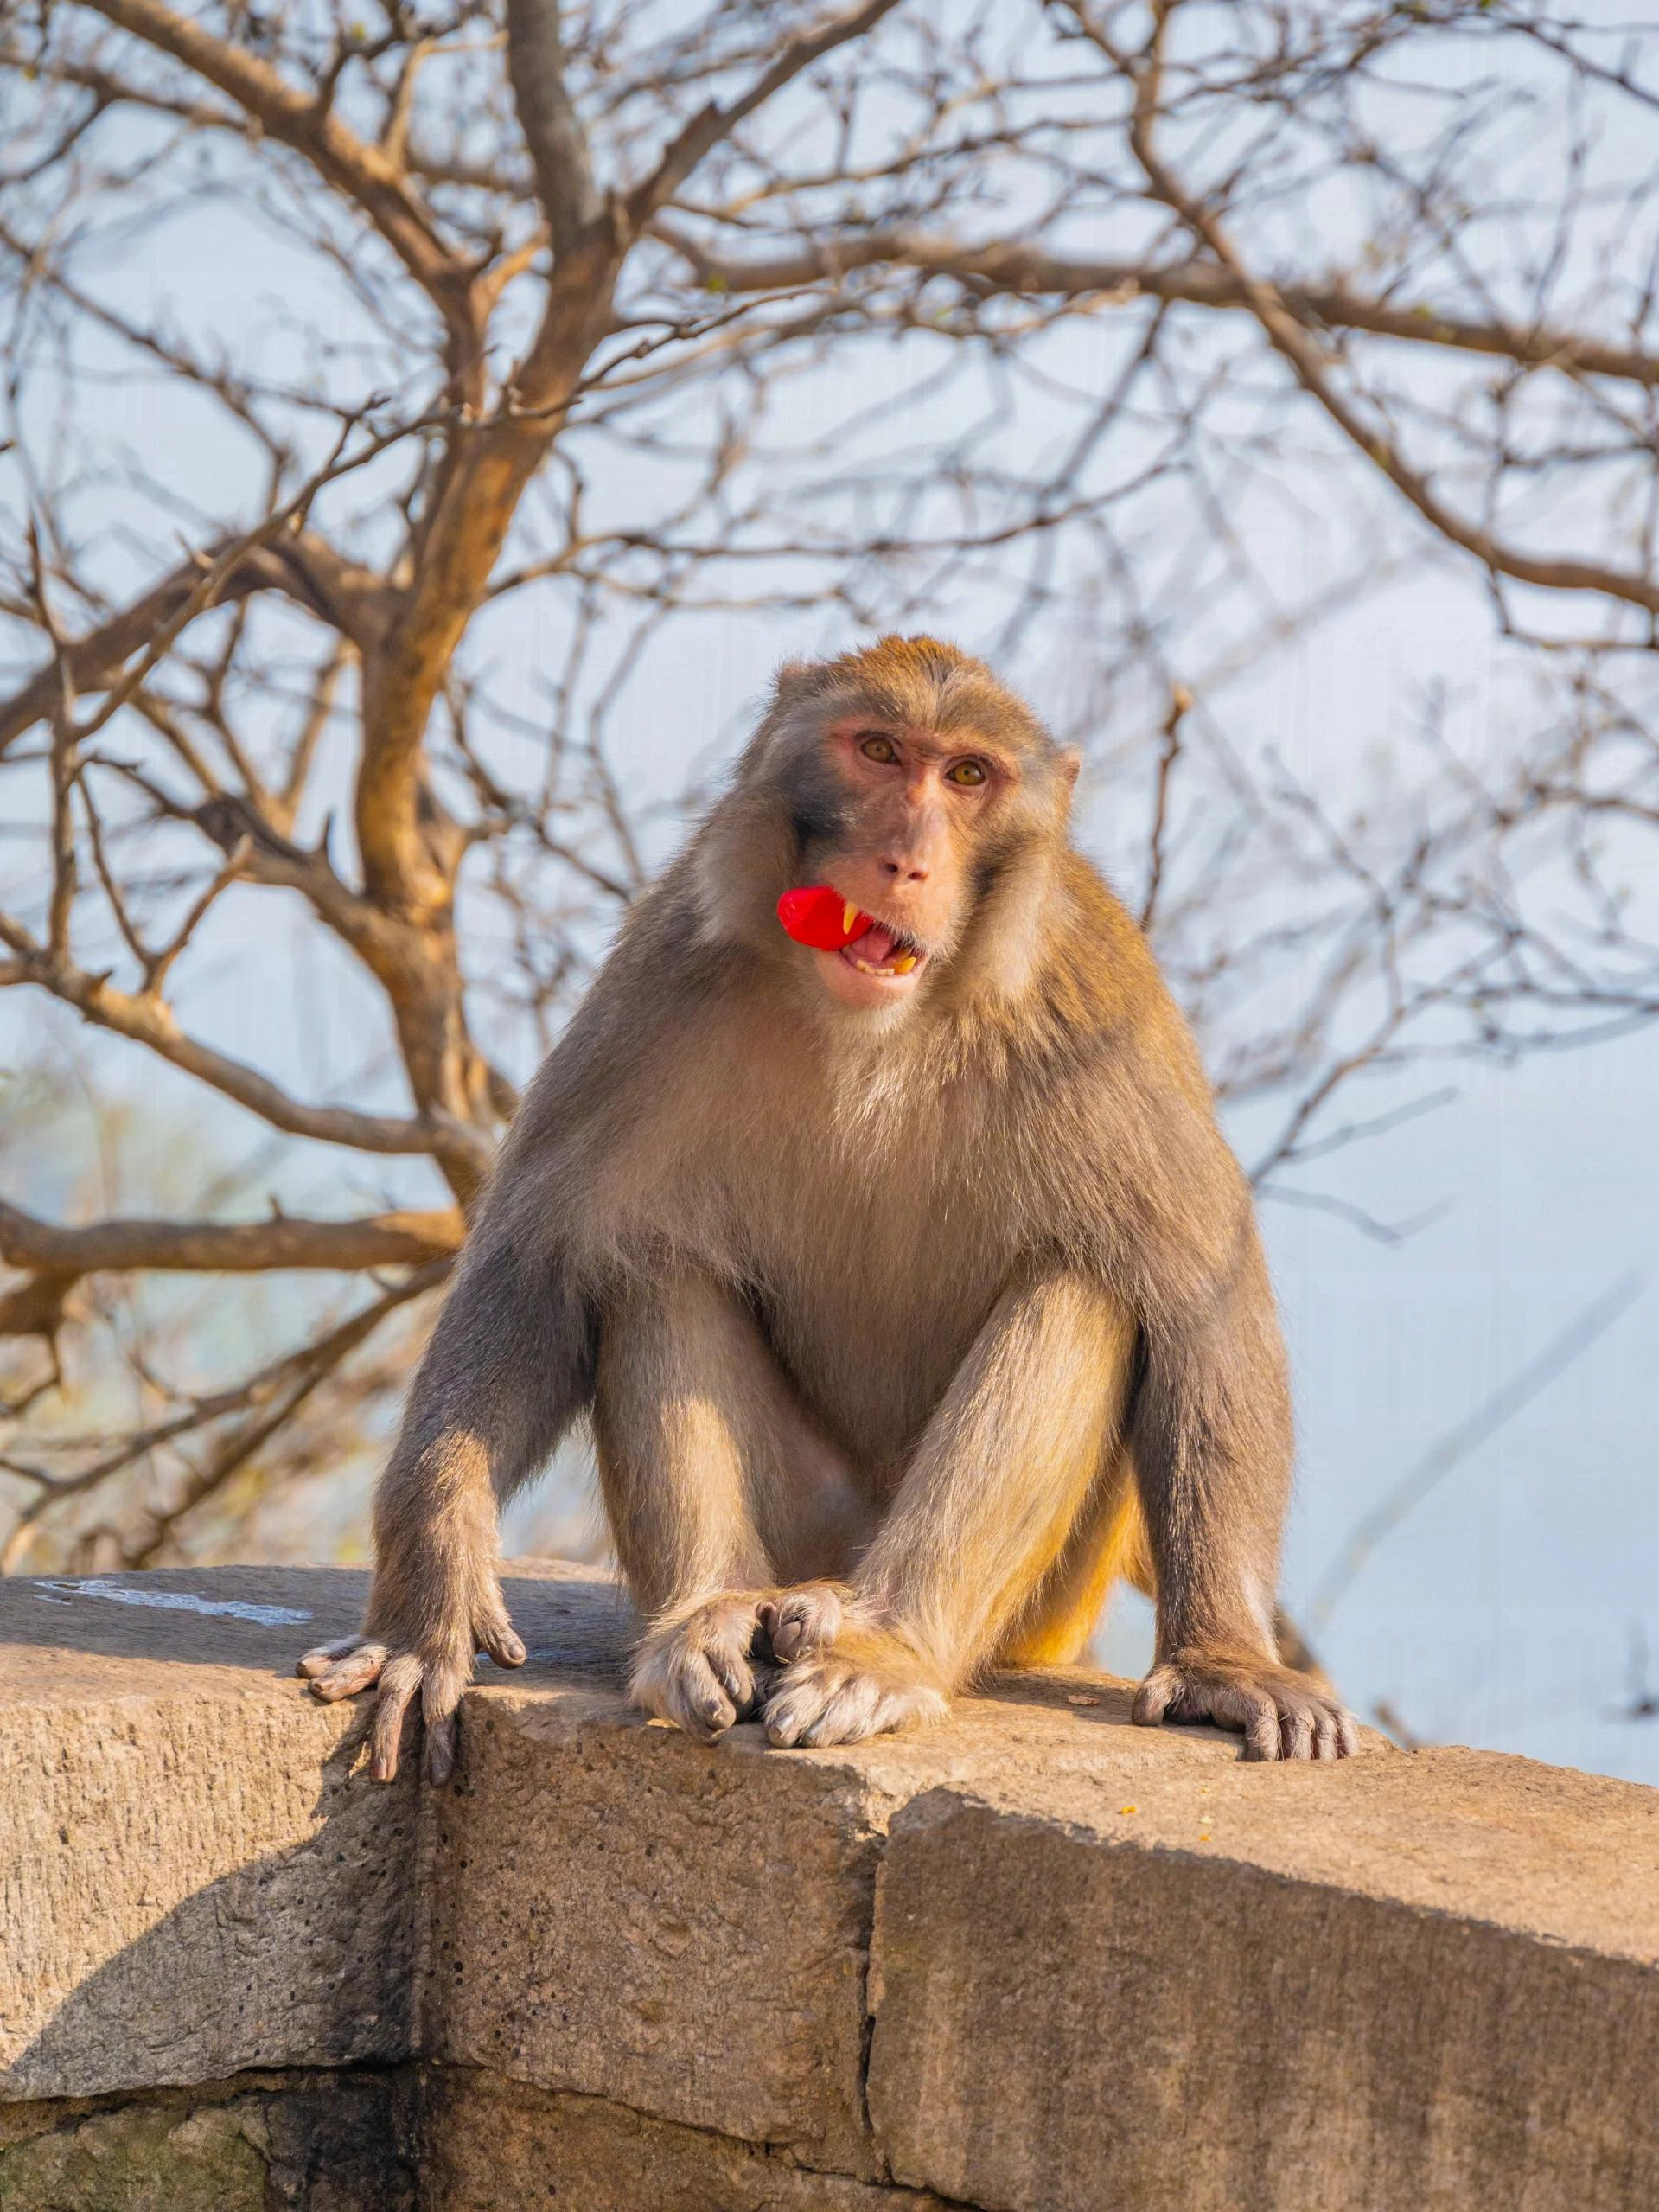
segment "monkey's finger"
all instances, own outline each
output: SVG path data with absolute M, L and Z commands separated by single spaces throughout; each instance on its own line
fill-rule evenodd
M 1316 1757 L 1316 1720 L 1314 1712 L 1305 1705 L 1288 1705 L 1279 1715 L 1280 1739 L 1279 1756 L 1288 1761 L 1305 1761 Z
M 482 1639 L 482 1648 L 497 1665 L 506 1668 L 516 1668 L 525 1664 L 527 1653 L 525 1645 L 509 1624 L 503 1623 L 500 1627 L 493 1627 L 485 1630 Z
M 361 1641 L 311 1682 L 312 1695 L 325 1702 L 334 1702 L 371 1687 L 380 1677 L 388 1655 L 385 1644 Z
M 1134 1723 L 1145 1726 L 1157 1725 L 1162 1723 L 1179 1689 L 1178 1677 L 1172 1668 L 1154 1669 L 1140 1685 L 1132 1707 L 1132 1719 Z
M 1261 1692 L 1241 1692 L 1241 1703 L 1244 1709 L 1242 1725 L 1246 1741 L 1247 1761 L 1273 1761 L 1292 1755 L 1282 1750 L 1279 1716 L 1273 1699 Z M 1241 1726 L 1240 1719 L 1231 1719 L 1230 1725 Z
M 1337 1715 L 1332 1709 L 1322 1705 L 1315 1708 L 1312 1714 L 1313 1743 L 1311 1756 L 1316 1761 L 1332 1761 L 1343 1756 Z
M 780 1663 L 789 1664 L 822 1650 L 833 1642 L 842 1623 L 842 1608 L 834 1593 L 827 1589 L 810 1588 L 786 1594 L 775 1605 L 769 1604 L 761 1608 L 762 1623 L 769 1634 L 774 1654 Z
M 424 1756 L 425 1780 L 433 1787 L 443 1787 L 450 1781 L 456 1762 L 458 1705 L 463 1686 L 460 1678 L 450 1672 L 428 1666 L 423 1685 Z
M 1352 1715 L 1344 1708 L 1335 1708 L 1334 1717 L 1338 1742 L 1338 1755 L 1345 1757 L 1355 1756 L 1361 1749 L 1357 1725 Z
M 718 1682 L 693 1692 L 688 1704 L 692 1718 L 692 1732 L 711 1741 L 725 1732 L 737 1719 L 737 1705 Z
M 296 1662 L 296 1674 L 303 1678 L 313 1678 L 325 1672 L 333 1663 L 348 1656 L 358 1649 L 363 1639 L 354 1635 L 308 1651 Z
M 704 1655 L 711 1671 L 731 1703 L 735 1714 L 748 1710 L 753 1703 L 755 1695 L 755 1678 L 748 1660 L 742 1654 L 712 1647 Z
M 399 1769 L 400 1739 L 405 1714 L 420 1684 L 423 1669 L 418 1656 L 405 1652 L 391 1660 L 384 1668 L 372 1740 L 371 1772 L 374 1780 L 387 1782 L 394 1780 Z
M 457 1723 L 454 1713 L 437 1720 L 426 1722 L 424 1732 L 424 1770 L 428 1785 L 442 1788 L 448 1784 L 454 1772 Z
M 661 1708 L 663 1714 L 692 1736 L 710 1742 L 730 1728 L 737 1718 L 737 1704 L 715 1674 L 710 1653 L 694 1649 L 681 1653 L 669 1672 Z

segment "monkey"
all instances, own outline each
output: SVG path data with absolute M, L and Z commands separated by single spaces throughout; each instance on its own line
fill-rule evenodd
M 375 1565 L 363 1630 L 298 1662 L 325 1701 L 378 1685 L 370 1768 L 392 1778 L 406 1713 L 419 1697 L 428 1780 L 446 1781 L 456 1761 L 457 1706 L 480 1649 L 505 1667 L 524 1660 L 497 1579 L 498 1511 L 585 1416 L 616 1556 L 643 1622 L 629 1684 L 635 1706 L 707 1742 L 753 1718 L 777 1749 L 831 1745 L 937 1720 L 985 1670 L 1074 1662 L 1120 1576 L 1155 1601 L 1155 1655 L 1131 1708 L 1136 1723 L 1209 1721 L 1242 1734 L 1248 1759 L 1335 1760 L 1357 1749 L 1356 1728 L 1323 1677 L 1285 1663 L 1273 1608 L 1293 1449 L 1286 1359 L 1248 1184 L 1222 1134 L 1197 1049 L 1142 932 L 1070 835 L 1078 758 L 979 660 L 929 636 L 893 637 L 821 662 L 787 663 L 726 787 L 663 875 L 638 901 L 504 1139 L 408 1400 L 374 1506 Z M 843 898 L 854 939 L 833 951 L 794 943 L 778 925 L 780 896 L 821 884 Z

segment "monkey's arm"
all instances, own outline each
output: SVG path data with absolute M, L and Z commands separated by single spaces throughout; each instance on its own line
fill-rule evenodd
M 1158 1619 L 1155 1662 L 1133 1710 L 1137 1723 L 1210 1720 L 1245 1733 L 1247 1757 L 1266 1759 L 1343 1756 L 1358 1746 L 1355 1724 L 1326 1685 L 1281 1665 L 1274 1623 L 1280 1537 L 1290 1491 L 1293 1445 L 1286 1357 L 1249 1196 L 1217 1133 L 1209 1145 L 1231 1173 L 1213 1162 L 1201 1186 L 1214 1196 L 1219 1235 L 1195 1238 L 1190 1220 L 1172 1213 L 1162 1255 L 1157 1233 L 1147 1236 L 1143 1369 L 1133 1410 L 1132 1454 L 1155 1572 Z
M 488 1205 L 470 1239 L 408 1397 L 398 1441 L 375 1496 L 375 1570 L 362 1634 L 306 1654 L 298 1665 L 319 1697 L 330 1701 L 380 1684 L 371 1762 L 376 1780 L 395 1776 L 404 1714 L 418 1690 L 425 1726 L 425 1769 L 432 1782 L 445 1781 L 453 1766 L 456 1710 L 480 1647 L 502 1665 L 521 1665 L 525 1649 L 511 1627 L 498 1583 L 496 1521 L 500 1506 L 546 1460 L 591 1393 L 593 1328 L 558 1245 L 525 1220 L 524 1208 L 494 1213 Z
M 826 1655 L 790 1666 L 765 1712 L 772 1742 L 791 1745 L 847 1741 L 944 1710 L 946 1697 L 991 1653 L 1061 1552 L 1095 1482 L 1106 1476 L 1120 1447 L 1134 1360 L 1136 1325 L 1126 1307 L 1079 1274 L 1055 1271 L 1011 1289 L 997 1305 L 922 1436 L 882 1528 L 853 1574 L 847 1622 Z

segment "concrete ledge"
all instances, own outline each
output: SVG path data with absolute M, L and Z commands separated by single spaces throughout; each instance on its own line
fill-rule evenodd
M 0 1996 L 1 2207 L 35 2205 L 43 2159 L 179 2158 L 179 2128 L 241 2186 L 301 2104 L 260 2107 L 247 2069 L 311 2069 L 360 2100 L 370 2079 L 424 2137 L 419 2202 L 435 2210 L 549 2200 L 590 2212 L 623 2206 L 856 2212 L 947 2201 L 1018 2212 L 1388 2212 L 1506 2203 L 1530 2212 L 1644 2212 L 1659 2202 L 1659 1793 L 1476 1752 L 1372 1753 L 1337 1770 L 1250 1768 L 1216 1732 L 1133 1730 L 1126 1686 L 1076 1672 L 999 1683 L 932 1735 L 841 1750 L 774 1755 L 747 1729 L 711 1751 L 629 1713 L 619 1684 L 631 1622 L 613 1586 L 591 1572 L 521 1563 L 508 1593 L 532 1664 L 469 1693 L 459 1787 L 436 1798 L 367 1783 L 361 1713 L 319 1707 L 288 1672 L 297 1649 L 354 1625 L 362 1577 L 335 1571 L 238 1569 L 0 1586 L 0 1905 L 6 1933 Z M 382 2212 L 361 2175 L 317 2203 Z M 151 2198 L 64 2194 L 72 2212 Z
M 395 2071 L 376 2074 L 345 2071 L 251 2074 L 226 2082 L 124 2097 L 0 2105 L 0 2205 L 5 2212 L 417 2212 L 419 2164 L 415 2085 Z
M 1356 1840 L 1350 1880 L 1279 1871 L 1288 1837 L 1249 1857 L 1249 1828 L 1294 1827 L 1307 1810 L 1296 1780 L 1269 1774 L 1270 1809 L 1254 1787 L 1262 1768 L 1233 1768 L 1183 1813 L 1166 1800 L 1143 1844 L 1094 1807 L 1033 1817 L 933 1792 L 894 1820 L 878 1890 L 869 2100 L 872 2126 L 896 2176 L 977 2203 L 1046 2212 L 1178 2203 L 1184 2212 L 1235 2212 L 1244 2205 L 1334 2209 L 1659 2205 L 1659 2135 L 1650 2111 L 1659 2070 L 1659 1973 L 1624 1952 L 1567 1945 L 1547 1928 L 1538 1854 L 1503 1801 L 1518 1787 L 1527 1817 L 1539 1811 L 1536 1770 L 1463 1754 L 1341 1777 L 1342 1809 L 1321 1807 L 1322 1857 L 1344 1824 Z M 1634 1852 L 1648 1857 L 1643 1915 L 1651 1929 L 1656 1906 L 1651 1810 L 1615 1801 L 1637 1793 L 1571 1780 L 1556 1808 L 1584 1834 L 1593 1825 L 1627 1895 Z M 1484 1802 L 1496 1818 L 1484 1881 L 1470 1867 L 1435 1907 L 1386 1893 L 1368 1858 L 1399 1848 L 1405 1889 L 1448 1828 L 1469 1829 Z M 1606 1898 L 1560 1915 L 1569 1927 L 1608 1918 Z M 1407 1805 L 1420 1807 L 1407 1847 Z

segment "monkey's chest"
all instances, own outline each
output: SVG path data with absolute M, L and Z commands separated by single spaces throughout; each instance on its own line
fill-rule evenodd
M 1006 1284 L 1018 1257 L 1004 1224 L 965 1187 L 943 1186 L 931 1175 L 839 1172 L 837 1161 L 820 1158 L 814 1167 L 805 1164 L 791 1191 L 760 1195 L 751 1185 L 748 1216 L 739 1226 L 748 1282 L 776 1353 L 807 1402 L 841 1445 L 879 1481 L 909 1454 Z

